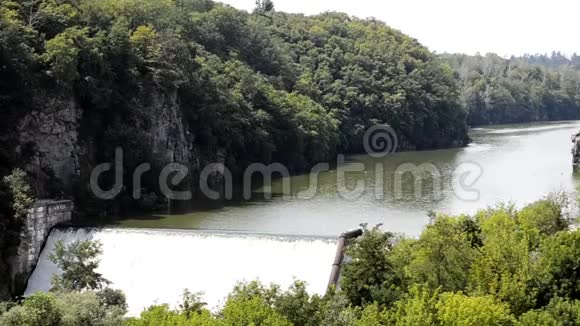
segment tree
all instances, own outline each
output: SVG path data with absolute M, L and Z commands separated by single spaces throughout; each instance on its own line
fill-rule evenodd
M 127 306 L 126 297 L 124 293 L 120 290 L 112 289 L 108 287 L 98 291 L 95 293 L 101 305 L 105 307 L 117 307 L 124 311 L 126 311 L 128 307 Z
M 412 259 L 408 267 L 413 281 L 420 284 L 427 283 L 433 291 L 441 286 L 443 291 L 454 291 L 463 290 L 467 285 L 469 272 L 477 251 L 472 246 L 469 235 L 465 230 L 464 225 L 468 224 L 465 217 L 454 218 L 442 215 L 438 215 L 426 226 L 419 239 L 412 247 L 411 255 Z
M 362 310 L 360 318 L 356 321 L 355 326 L 375 326 L 388 325 L 388 319 L 386 315 L 386 311 L 380 307 L 377 303 L 373 303 L 368 305 Z
M 36 312 L 22 306 L 16 306 L 0 316 L 0 324 L 4 325 L 25 326 L 44 326 L 43 321 L 38 318 Z
M 288 319 L 293 325 L 314 326 L 320 325 L 320 311 L 324 300 L 316 295 L 310 296 L 306 289 L 306 283 L 299 281 L 295 281 L 288 290 L 278 295 L 274 300 L 274 304 L 275 310 Z
M 186 289 L 183 294 L 182 298 L 182 302 L 179 307 L 181 312 L 187 317 L 189 318 L 190 315 L 203 312 L 206 303 L 201 301 L 201 293 L 193 293 Z
M 13 199 L 13 203 L 12 205 L 15 219 L 21 221 L 25 219 L 28 213 L 28 210 L 32 207 L 34 200 L 32 190 L 28 182 L 26 174 L 23 170 L 17 168 L 12 171 L 12 173 L 4 178 L 4 182 L 7 183 Z
M 341 283 L 341 289 L 353 305 L 360 306 L 367 304 L 371 304 L 376 301 L 381 304 L 388 304 L 397 300 L 401 292 L 401 279 L 398 277 L 399 273 L 395 272 L 389 257 L 392 246 L 393 235 L 390 233 L 384 233 L 377 227 L 369 230 L 365 230 L 364 234 L 355 240 L 348 248 L 346 254 L 351 257 L 352 261 L 343 267 Z
M 50 66 L 51 72 L 57 80 L 68 83 L 79 77 L 78 70 L 78 63 L 80 51 L 82 50 L 86 41 L 89 30 L 85 28 L 72 27 L 65 30 L 46 42 L 45 46 L 46 50 L 41 59 Z
M 271 307 L 266 299 L 259 295 L 248 297 L 244 295 L 236 295 L 234 294 L 229 297 L 220 313 L 223 317 L 223 321 L 228 325 L 258 325 L 281 326 L 288 326 L 293 324 L 288 319 L 279 313 L 272 307 Z
M 345 296 L 340 293 L 337 293 L 326 297 L 322 306 L 319 312 L 320 318 L 320 326 L 352 326 L 356 325 L 357 321 L 360 317 L 360 307 L 353 307 Z
M 540 302 L 545 304 L 552 298 L 557 297 L 573 299 L 580 299 L 580 230 L 572 231 L 561 231 L 552 236 L 546 238 L 542 243 L 539 250 L 540 256 L 536 265 L 539 281 L 540 292 L 539 296 Z
M 156 55 L 159 50 L 159 45 L 158 40 L 159 36 L 155 29 L 150 25 L 143 25 L 137 27 L 133 32 L 130 37 L 130 42 L 136 52 L 141 59 L 145 61 Z
M 261 13 L 271 12 L 274 11 L 274 4 L 272 0 L 256 0 L 256 5 L 254 11 L 254 12 Z
M 128 318 L 124 325 L 131 326 L 214 326 L 223 325 L 223 323 L 212 315 L 209 311 L 205 310 L 199 313 L 192 314 L 188 316 L 182 313 L 170 309 L 168 305 L 160 305 L 152 306 L 142 312 L 139 318 Z
M 52 291 L 81 291 L 87 289 L 91 290 L 100 289 L 105 285 L 111 283 L 100 274 L 96 272 L 99 262 L 98 256 L 102 253 L 101 244 L 97 241 L 88 241 L 77 241 L 67 246 L 61 241 L 58 241 L 53 252 L 49 257 L 50 261 L 56 264 L 61 270 L 62 274 L 53 276 L 52 283 Z
M 554 195 L 549 198 L 528 205 L 519 211 L 516 217 L 518 225 L 526 234 L 530 242 L 530 246 L 534 249 L 538 247 L 543 239 L 560 231 L 568 229 L 569 223 L 563 213 L 563 209 L 566 205 L 566 199 L 557 197 Z
M 461 89 L 461 100 L 468 113 L 468 123 L 473 126 L 489 124 L 552 120 L 577 119 L 580 115 L 580 104 L 577 100 L 580 90 L 577 86 L 580 80 L 578 73 L 579 66 L 574 65 L 574 58 L 569 59 L 554 52 L 551 57 L 540 55 L 513 57 L 505 59 L 493 54 L 472 56 L 457 54 L 445 54 L 439 56 L 452 67 L 459 77 L 458 83 Z
M 496 209 L 480 212 L 477 218 L 482 230 L 481 235 L 483 243 L 472 265 L 470 272 L 470 290 L 480 295 L 491 295 L 498 299 L 509 303 L 512 311 L 518 315 L 528 310 L 535 305 L 537 291 L 533 284 L 534 275 L 532 269 L 532 257 L 528 239 L 525 233 L 518 226 L 514 216 L 518 214 L 509 207 L 501 207 Z

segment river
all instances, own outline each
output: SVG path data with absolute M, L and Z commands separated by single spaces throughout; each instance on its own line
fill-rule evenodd
M 363 222 L 372 225 L 381 223 L 385 229 L 413 236 L 419 234 L 428 220 L 428 211 L 453 214 L 473 213 L 480 209 L 502 202 L 512 202 L 519 206 L 536 200 L 552 192 L 562 192 L 575 193 L 580 177 L 573 175 L 571 160 L 571 135 L 580 129 L 580 121 L 495 126 L 471 129 L 472 144 L 464 148 L 427 151 L 394 153 L 381 158 L 374 158 L 368 155 L 347 156 L 344 163 L 329 171 L 320 173 L 316 179 L 318 184 L 316 195 L 305 198 L 303 191 L 309 189 L 310 178 L 307 174 L 274 180 L 272 187 L 274 195 L 271 200 L 256 200 L 232 202 L 220 209 L 198 211 L 187 214 L 173 215 L 157 214 L 127 218 L 114 223 L 122 227 L 230 230 L 260 233 L 301 235 L 334 236 Z M 465 189 L 466 195 L 459 194 L 453 188 L 454 173 L 466 166 L 471 169 L 471 177 L 480 176 Z M 362 184 L 364 192 L 351 198 L 338 191 L 342 183 L 348 189 L 354 189 L 358 183 Z M 417 174 L 418 178 L 410 173 L 400 173 L 409 166 L 429 167 L 428 172 Z M 364 164 L 364 171 L 344 173 L 344 179 L 339 177 L 340 171 L 345 171 L 360 163 Z M 284 181 L 291 183 L 291 196 L 275 196 L 282 192 Z M 417 194 L 416 178 L 421 192 Z

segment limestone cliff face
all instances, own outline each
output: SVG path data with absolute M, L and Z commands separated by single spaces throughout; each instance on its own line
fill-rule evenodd
M 149 140 L 151 144 L 151 148 L 152 156 L 163 163 L 174 162 L 189 164 L 195 164 L 194 147 L 193 143 L 194 139 L 188 128 L 184 123 L 181 109 L 177 100 L 177 94 L 174 92 L 170 94 L 159 94 L 153 97 L 152 102 L 147 106 L 146 111 L 151 119 L 151 126 L 149 130 Z
M 83 148 L 79 140 L 79 127 L 82 111 L 71 98 L 40 96 L 36 101 L 36 109 L 25 116 L 17 127 L 19 138 L 19 143 L 16 147 L 16 154 L 20 157 L 27 157 L 26 169 L 33 177 L 37 181 L 34 186 L 38 196 L 43 197 L 49 194 L 48 188 L 53 187 L 49 183 L 55 179 L 62 183 L 64 189 L 71 189 L 73 180 L 79 173 L 79 158 Z
M 188 167 L 189 175 L 187 182 L 189 189 L 193 191 L 194 197 L 198 193 L 200 172 L 207 164 L 216 163 L 225 164 L 227 153 L 221 148 L 214 149 L 210 152 L 201 149 L 196 144 L 196 140 L 193 132 L 185 121 L 182 108 L 176 92 L 168 93 L 155 93 L 147 107 L 142 108 L 146 115 L 142 118 L 150 121 L 150 125 L 146 130 L 143 141 L 148 141 L 153 165 L 160 169 L 169 163 L 178 163 Z M 223 191 L 223 179 L 219 173 L 210 176 L 208 183 L 215 189 Z M 159 170 L 152 172 L 155 176 L 159 175 Z M 191 208 L 186 206 L 181 208 Z
M 115 147 L 123 148 L 124 178 L 123 182 L 126 198 L 131 191 L 133 169 L 141 163 L 150 163 L 152 168 L 142 186 L 142 194 L 157 197 L 162 204 L 157 182 L 160 170 L 168 163 L 180 163 L 189 169 L 189 177 L 182 186 L 191 189 L 195 194 L 198 187 L 198 175 L 205 165 L 211 163 L 226 163 L 227 153 L 221 149 L 202 149 L 197 145 L 194 134 L 184 118 L 184 109 L 181 105 L 176 91 L 160 90 L 153 88 L 140 98 L 132 99 L 124 110 L 113 108 L 106 111 L 85 108 L 73 96 L 41 94 L 34 99 L 34 109 L 22 118 L 17 125 L 18 143 L 15 147 L 15 156 L 23 158 L 24 166 L 34 181 L 34 187 L 38 198 L 69 199 L 90 198 L 88 182 L 92 169 L 100 163 L 114 161 Z M 213 175 L 209 180 L 218 191 L 222 185 L 222 179 Z M 85 203 L 77 202 L 75 207 L 82 210 Z M 154 206 L 145 204 L 145 208 Z

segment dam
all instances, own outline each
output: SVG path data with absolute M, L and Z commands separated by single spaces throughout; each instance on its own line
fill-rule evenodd
M 103 244 L 98 272 L 111 282 L 110 288 L 123 290 L 127 297 L 128 316 L 135 316 L 151 305 L 166 303 L 173 307 L 177 306 L 185 289 L 195 292 L 202 292 L 202 298 L 209 309 L 216 310 L 224 301 L 237 282 L 258 280 L 267 285 L 274 283 L 285 289 L 295 280 L 306 281 L 309 293 L 325 294 L 336 250 L 336 238 L 283 236 L 262 234 L 248 234 L 236 232 L 148 229 L 104 228 L 57 228 L 52 231 L 47 240 L 36 267 L 29 280 L 25 295 L 50 290 L 50 279 L 60 270 L 48 258 L 58 240 L 68 244 L 75 241 L 96 240 Z

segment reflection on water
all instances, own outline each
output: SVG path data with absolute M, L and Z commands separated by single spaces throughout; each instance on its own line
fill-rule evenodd
M 554 123 L 510 125 L 472 129 L 471 135 L 473 142 L 467 147 L 459 149 L 398 153 L 379 158 L 362 155 L 351 156 L 334 170 L 320 173 L 317 178 L 317 193 L 313 198 L 304 199 L 310 184 L 310 175 L 306 174 L 274 181 L 271 191 L 281 194 L 284 182 L 290 182 L 292 195 L 288 197 L 276 196 L 270 201 L 252 201 L 232 204 L 218 210 L 194 212 L 190 214 L 149 216 L 127 219 L 119 222 L 121 226 L 136 227 L 198 228 L 239 230 L 284 234 L 335 235 L 362 223 L 376 224 L 382 223 L 388 230 L 416 235 L 428 221 L 427 212 L 432 211 L 456 214 L 461 213 L 472 213 L 479 209 L 503 201 L 511 201 L 519 205 L 531 202 L 551 192 L 559 191 L 574 192 L 579 180 L 572 173 L 570 136 L 580 129 L 580 122 L 560 122 Z M 452 172 L 464 163 L 474 163 L 482 168 L 482 174 L 473 187 L 479 194 L 479 199 L 470 201 L 458 198 L 452 189 Z M 435 167 L 440 177 L 433 178 L 433 173 L 421 173 L 418 184 L 412 173 L 398 173 L 402 164 L 422 165 Z M 362 184 L 365 191 L 355 199 L 346 199 L 339 192 L 342 183 L 349 191 Z M 365 166 L 363 171 L 345 173 L 342 180 L 340 171 L 348 170 L 361 163 Z M 420 197 L 416 192 L 416 183 L 420 188 Z

